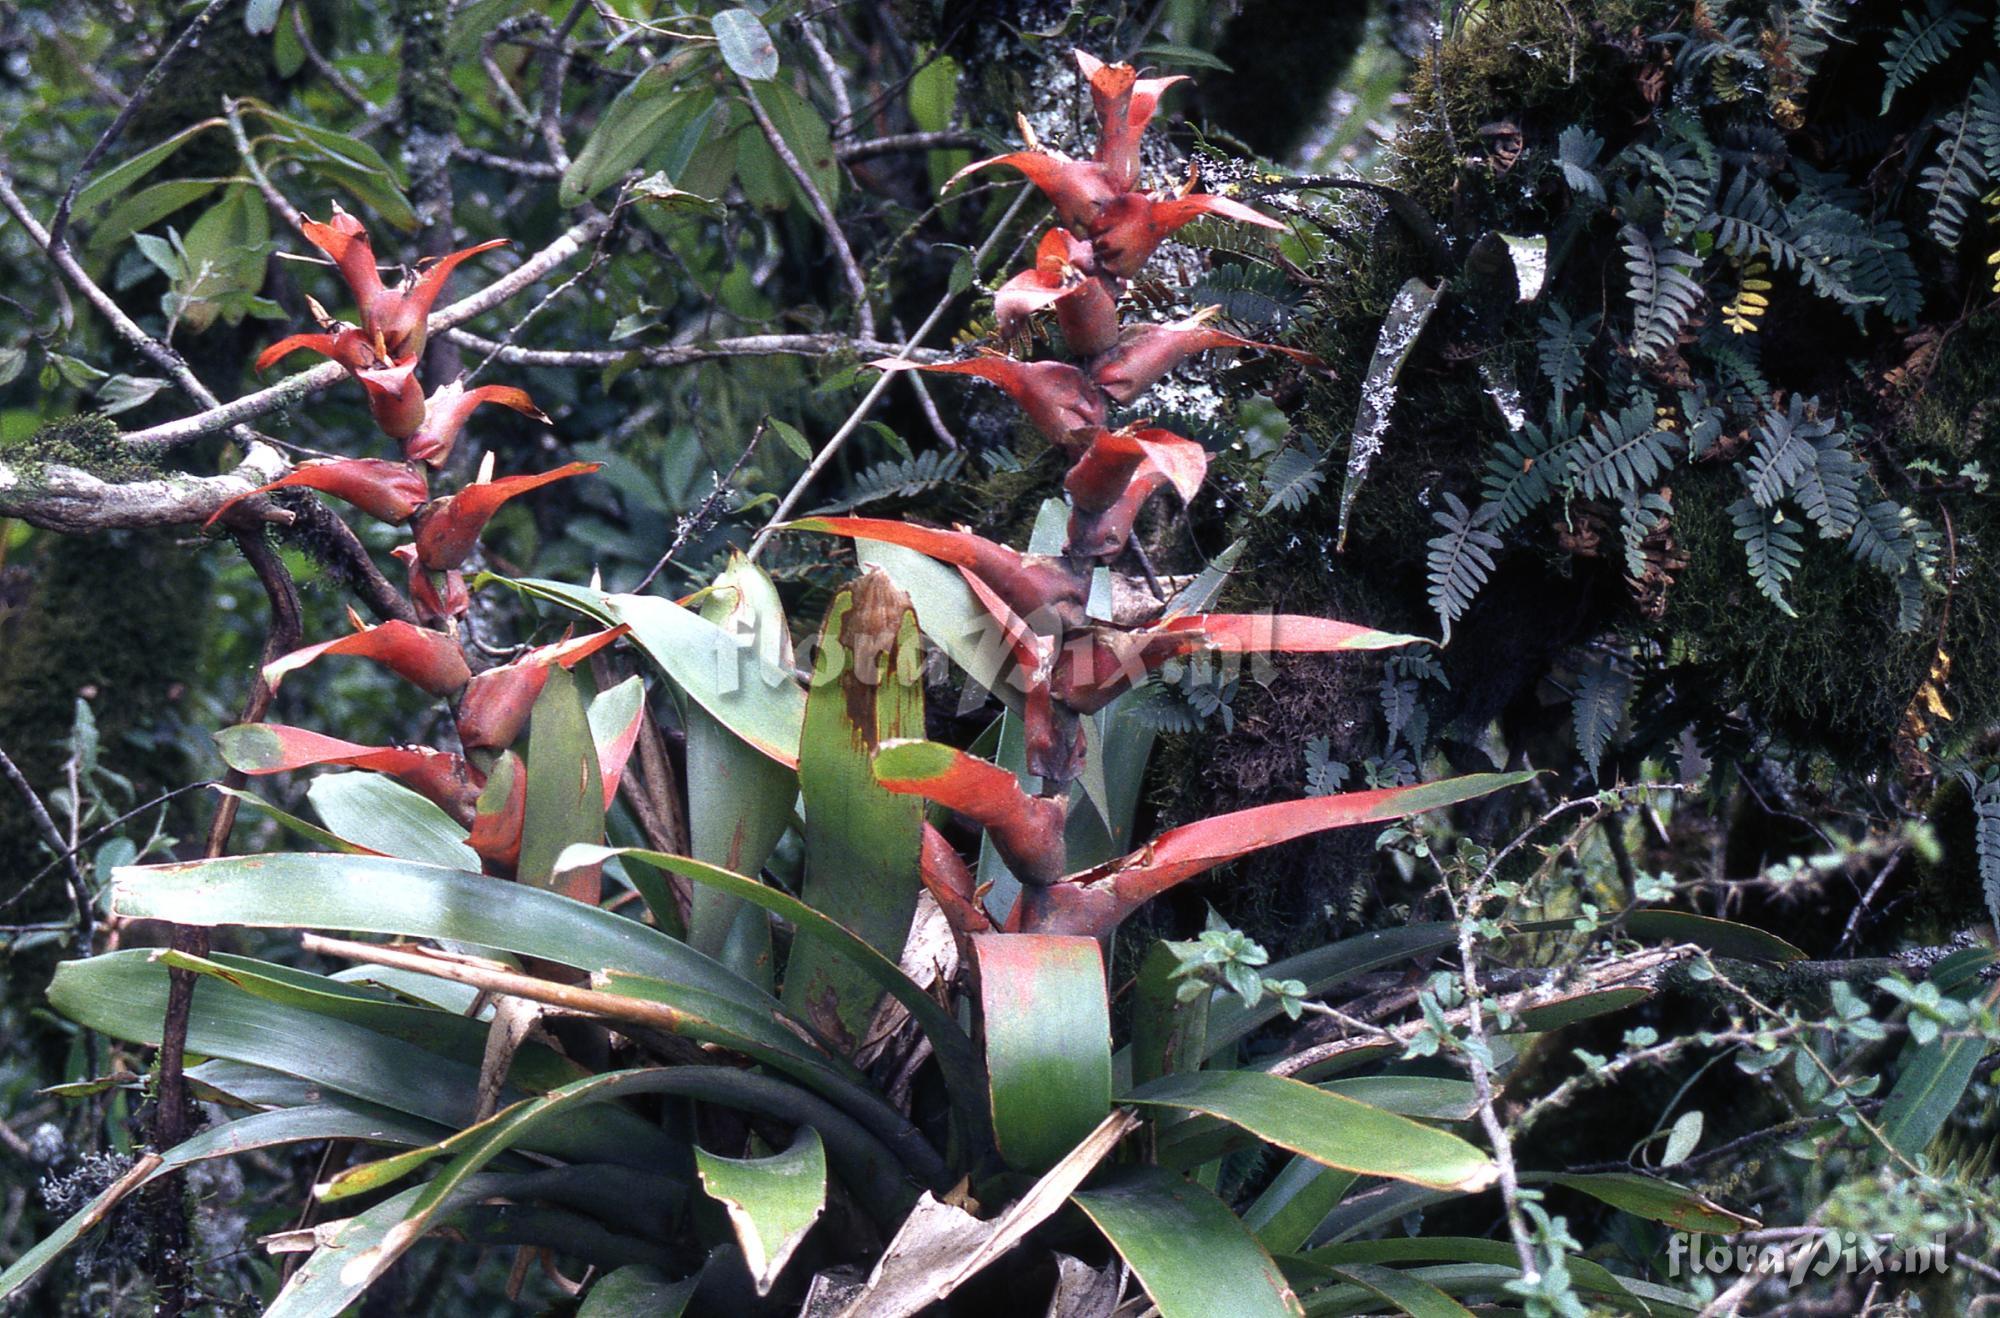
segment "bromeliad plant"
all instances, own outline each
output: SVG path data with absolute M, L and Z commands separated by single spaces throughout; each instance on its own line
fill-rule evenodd
M 357 221 L 308 227 L 353 288 L 363 322 L 289 340 L 347 364 L 408 459 L 312 463 L 277 484 L 319 489 L 415 533 L 402 549 L 418 614 L 309 646 L 266 667 L 271 683 L 326 657 L 365 657 L 451 706 L 457 747 L 367 747 L 301 728 L 255 723 L 219 733 L 225 759 L 247 775 L 344 766 L 307 789 L 321 825 L 263 808 L 325 849 L 122 868 L 112 902 L 123 918 L 389 936 L 389 944 L 308 935 L 306 950 L 354 965 L 330 975 L 243 956 L 120 951 L 62 967 L 50 998 L 78 1023 L 142 1045 L 159 1041 L 170 967 L 198 976 L 186 1042 L 199 1092 L 232 1114 L 176 1149 L 158 1150 L 0 1279 L 4 1300 L 141 1184 L 203 1159 L 307 1140 L 395 1150 L 331 1168 L 312 1193 L 335 1217 L 271 1245 L 308 1251 L 268 1313 L 337 1315 L 433 1229 L 542 1251 L 546 1267 L 583 1268 L 590 1314 L 658 1314 L 743 1302 L 744 1274 L 771 1306 L 806 1289 L 788 1262 L 861 1263 L 867 1277 L 821 1310 L 886 1318 L 927 1310 L 1038 1228 L 1061 1251 L 1102 1254 L 1101 1234 L 1167 1315 L 1335 1313 L 1383 1302 L 1415 1312 L 1459 1311 L 1445 1293 L 1496 1293 L 1521 1279 L 1506 1246 L 1443 1239 L 1397 1255 L 1339 1243 L 1373 1223 L 1495 1182 L 1495 1161 L 1448 1126 L 1473 1116 L 1470 1084 L 1428 1075 L 1325 1079 L 1340 1067 L 1397 1061 L 1395 1046 L 1357 1047 L 1321 1074 L 1241 1061 L 1238 1041 L 1347 977 L 1455 945 L 1458 925 L 1410 925 L 1267 966 L 1230 940 L 1213 940 L 1261 992 L 1191 991 L 1185 956 L 1159 943 L 1140 962 L 1126 1038 L 1115 1046 L 1105 950 L 1123 918 L 1158 893 L 1307 833 L 1431 812 L 1523 781 L 1500 773 L 1273 804 L 1129 840 L 1149 740 L 1126 718 L 1132 689 L 1165 664 L 1198 655 L 1382 650 L 1417 639 L 1319 618 L 1204 613 L 1220 574 L 1135 608 L 1110 570 L 1153 492 L 1194 493 L 1207 465 L 1198 444 L 1143 424 L 1109 428 L 1109 412 L 1192 352 L 1248 343 L 1201 322 L 1119 328 L 1120 286 L 1171 229 L 1198 213 L 1270 223 L 1224 197 L 1137 192 L 1138 140 L 1166 81 L 1083 57 L 1104 131 L 1094 161 L 1030 152 L 1001 157 L 1049 191 L 1063 225 L 1000 296 L 1004 323 L 1051 308 L 1081 365 L 992 355 L 930 368 L 993 379 L 1072 457 L 1067 508 L 1025 554 L 964 532 L 848 517 L 794 524 L 855 539 L 868 570 L 834 598 L 803 676 L 776 588 L 746 560 L 685 602 L 538 580 L 516 587 L 604 624 L 480 671 L 460 642 L 468 555 L 501 501 L 591 467 L 476 482 L 435 500 L 417 463 L 441 464 L 473 407 L 490 400 L 539 416 L 517 390 L 416 384 L 425 309 L 457 255 L 389 291 Z M 622 642 L 651 659 L 685 741 L 684 802 L 657 753 L 637 798 L 686 822 L 686 854 L 607 844 L 607 814 L 648 721 L 639 677 L 593 693 L 570 669 Z M 926 739 L 921 642 L 927 636 L 1004 702 L 991 760 Z M 1583 1191 L 1715 1231 L 1741 1220 L 1665 1183 L 1598 1185 Z M 1292 1159 L 1254 1199 L 1234 1207 L 1211 1188 L 1223 1156 L 1262 1143 Z M 1675 1312 L 1679 1297 L 1576 1262 L 1572 1281 L 1612 1306 Z M 1537 1029 L 1631 1001 L 1627 989 L 1555 1001 Z M 952 845 L 935 804 L 983 830 L 977 868 Z M 832 1205 L 854 1206 L 869 1225 L 802 1241 Z M 1416 1277 L 1385 1262 L 1445 1263 Z

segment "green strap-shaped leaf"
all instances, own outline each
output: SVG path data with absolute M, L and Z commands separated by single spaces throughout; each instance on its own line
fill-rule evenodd
M 436 1138 L 440 1128 L 373 1105 L 332 1102 L 258 1113 L 206 1129 L 162 1156 L 152 1170 L 107 1189 L 0 1273 L 0 1304 L 17 1294 L 106 1216 L 119 1200 L 166 1174 L 195 1163 L 278 1145 L 336 1139 L 350 1139 L 365 1143 L 420 1144 Z
M 1166 942 L 1157 940 L 1142 963 L 1134 986 L 1130 1078 L 1133 1085 L 1143 1085 L 1175 1072 L 1198 1070 L 1206 1054 L 1206 1035 L 1211 995 L 1205 992 L 1183 1002 L 1178 991 L 1186 981 L 1173 977 L 1180 963 Z
M 1692 943 L 1718 955 L 1746 959 L 1784 962 L 1804 959 L 1808 954 L 1777 935 L 1749 925 L 1688 912 L 1658 909 L 1630 911 L 1624 918 L 1625 930 L 1637 939 Z
M 472 873 L 381 857 L 278 853 L 115 869 L 112 908 L 121 915 L 193 924 L 343 930 L 468 942 L 589 970 L 624 970 L 687 984 L 721 996 L 777 1009 L 776 1002 L 748 981 L 646 924 L 548 892 Z
M 365 1290 L 376 1274 L 350 1265 L 382 1246 L 386 1238 L 404 1221 L 423 1192 L 422 1186 L 401 1192 L 353 1217 L 320 1227 L 324 1242 L 300 1266 L 264 1313 L 264 1318 L 325 1318 L 343 1313 Z M 473 1178 L 454 1187 L 453 1194 L 432 1217 L 436 1220 L 484 1195 L 495 1193 L 511 1178 L 499 1175 Z
M 787 765 L 796 765 L 806 692 L 789 672 L 779 669 L 727 631 L 670 600 L 654 596 L 617 595 L 556 581 L 528 579 L 508 583 L 523 591 L 576 610 L 609 625 L 630 624 L 630 637 L 679 689 L 752 746 Z
M 224 126 L 225 119 L 211 118 L 191 125 L 98 175 L 78 192 L 73 209 L 73 216 L 81 222 L 90 223 L 99 211 L 166 160 L 188 141 L 209 129 Z
M 1688 1293 L 1634 1279 L 1613 1279 L 1617 1289 L 1586 1283 L 1577 1259 L 1570 1260 L 1571 1274 L 1579 1289 L 1618 1300 L 1617 1310 L 1642 1313 L 1652 1318 L 1689 1318 L 1701 1303 Z M 1450 1263 L 1404 1270 L 1401 1275 L 1453 1296 L 1501 1293 L 1510 1282 L 1520 1279 L 1519 1264 Z M 1336 1318 L 1341 1315 L 1380 1312 L 1381 1301 L 1377 1292 L 1350 1282 L 1310 1293 L 1306 1298 L 1305 1311 L 1309 1318 Z M 1334 1270 L 1326 1267 L 1318 1274 L 1330 1276 Z
M 825 1151 L 817 1132 L 803 1126 L 788 1149 L 766 1158 L 732 1159 L 696 1148 L 696 1166 L 704 1190 L 725 1208 L 759 1295 L 766 1295 L 826 1205 L 827 1169 Z
M 687 877 L 701 889 L 714 889 L 789 922 L 799 939 L 820 943 L 868 975 L 882 989 L 904 1005 L 930 1041 L 955 1099 L 967 1102 L 983 1092 L 983 1078 L 971 1040 L 952 1014 L 901 971 L 900 966 L 844 927 L 789 894 L 744 876 L 687 858 L 636 849 L 578 849 L 559 864 L 593 860 L 599 851 Z
M 1303 1255 L 1281 1255 L 1278 1260 L 1290 1275 L 1328 1275 L 1321 1270 L 1356 1265 L 1450 1262 L 1518 1268 L 1518 1255 L 1511 1241 L 1425 1235 L 1416 1237 L 1350 1242 L 1325 1246 Z M 1623 1298 L 1634 1294 L 1625 1287 L 1627 1281 L 1595 1262 L 1572 1256 L 1565 1262 L 1576 1286 L 1585 1291 Z
M 698 704 L 690 702 L 684 713 L 690 854 L 696 859 L 741 875 L 756 876 L 790 824 L 798 794 L 796 773 L 744 742 Z M 748 641 L 751 648 L 774 669 L 790 666 L 790 643 L 782 604 L 769 576 L 737 555 L 715 581 L 701 607 L 701 617 Z M 765 913 L 713 885 L 698 885 L 693 892 L 688 934 L 694 947 L 768 988 L 776 981 L 769 922 Z
M 536 887 L 554 888 L 555 859 L 573 843 L 594 844 L 603 841 L 605 806 L 597 749 L 579 682 L 583 676 L 558 670 L 550 673 L 531 713 L 523 831 L 517 878 Z
M 347 1021 L 248 993 L 227 982 L 204 976 L 196 983 L 186 1045 L 190 1053 L 233 1060 L 311 1081 L 327 1090 L 453 1129 L 469 1122 L 475 1106 L 478 1069 Z M 50 1004 L 77 1023 L 127 1041 L 158 1046 L 165 1012 L 168 968 L 143 948 L 60 964 L 49 990 Z M 673 1156 L 676 1142 L 629 1114 L 605 1114 L 613 1119 L 578 1122 L 548 1133 L 539 1150 L 570 1158 L 644 1166 Z
M 1757 1220 L 1725 1208 L 1694 1191 L 1667 1180 L 1634 1173 L 1591 1173 L 1547 1176 L 1526 1175 L 1521 1178 L 1525 1184 L 1541 1180 L 1571 1188 L 1620 1209 L 1685 1232 L 1727 1234 L 1760 1226 Z
M 1227 1120 L 1270 1142 L 1338 1168 L 1446 1190 L 1471 1191 L 1490 1185 L 1498 1173 L 1485 1153 L 1457 1136 L 1296 1080 L 1253 1071 L 1184 1073 L 1166 1076 L 1132 1092 L 1124 1102 L 1197 1112 Z
M 1334 1269 L 1335 1275 L 1359 1286 L 1391 1304 L 1400 1312 L 1415 1318 L 1470 1318 L 1470 1312 L 1435 1285 L 1415 1275 L 1372 1264 L 1350 1264 Z
M 871 573 L 835 596 L 822 629 L 800 747 L 799 780 L 805 811 L 806 874 L 800 892 L 802 900 L 894 960 L 903 950 L 921 889 L 920 860 L 925 803 L 919 798 L 889 792 L 876 781 L 872 758 L 884 741 L 924 736 L 920 638 L 908 599 L 885 574 Z M 789 1008 L 844 1044 L 861 1040 L 882 990 L 865 971 L 818 943 L 796 945 L 785 970 L 782 997 Z
M 993 1127 L 999 1150 L 1010 1166 L 1025 1171 L 1046 1170 L 1091 1132 L 1110 1111 L 1112 1088 L 1109 1008 L 1101 947 L 1094 938 L 1047 935 L 994 934 L 971 939 L 978 968 Z
M 307 798 L 326 827 L 339 837 L 386 856 L 475 872 L 480 869 L 480 859 L 465 842 L 467 831 L 431 801 L 385 775 L 360 772 L 322 774 L 308 786 Z
M 671 1281 L 657 1269 L 644 1265 L 631 1265 L 607 1274 L 593 1286 L 577 1311 L 577 1318 L 681 1318 L 700 1280 L 699 1275 L 679 1281 Z
M 1299 1249 L 1359 1178 L 1354 1173 L 1335 1169 L 1308 1158 L 1294 1156 L 1244 1213 L 1243 1220 L 1266 1248 L 1277 1254 Z
M 1072 1196 L 1135 1273 L 1164 1318 L 1291 1318 L 1304 1310 L 1276 1264 L 1249 1231 L 1211 1191 L 1157 1168 L 1132 1168 L 1110 1183 Z

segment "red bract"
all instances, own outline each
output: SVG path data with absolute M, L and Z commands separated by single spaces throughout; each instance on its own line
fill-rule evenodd
M 1531 780 L 1533 773 L 1490 773 L 1465 776 L 1417 786 L 1381 789 L 1277 803 L 1218 816 L 1168 831 L 1141 849 L 1043 889 L 1023 888 L 1023 928 L 1032 932 L 1108 936 L 1126 915 L 1161 892 L 1218 866 L 1260 850 L 1330 829 L 1385 822 L 1467 801 Z
M 1079 48 L 1073 54 L 1089 83 L 1100 126 L 1100 137 L 1096 157 L 1112 186 L 1122 191 L 1130 191 L 1137 182 L 1141 138 L 1157 107 L 1160 95 L 1175 83 L 1187 80 L 1186 74 L 1141 80 L 1129 64 L 1108 65 Z
M 397 525 L 405 521 L 428 500 L 428 486 L 422 471 L 404 463 L 381 459 L 321 459 L 304 462 L 286 476 L 225 502 L 209 520 L 210 526 L 241 501 L 279 488 L 299 487 L 316 489 L 348 502 L 377 519 Z
M 926 822 L 924 826 L 920 860 L 920 875 L 926 888 L 938 903 L 951 927 L 960 934 L 991 932 L 993 926 L 978 898 L 974 877 L 962 858 L 937 829 Z
M 268 723 L 236 725 L 215 734 L 224 761 L 240 772 L 255 776 L 326 765 L 337 765 L 381 772 L 397 779 L 436 804 L 461 823 L 470 821 L 480 786 L 463 758 L 427 747 L 368 747 L 295 727 Z
M 363 333 L 383 356 L 398 359 L 420 353 L 426 342 L 428 316 L 453 268 L 473 255 L 506 244 L 506 239 L 495 239 L 450 254 L 427 264 L 393 289 L 383 286 L 369 234 L 360 222 L 336 207 L 329 223 L 305 220 L 301 232 L 333 261 L 353 295 L 362 320 Z
M 340 363 L 366 390 L 370 411 L 378 426 L 393 438 L 405 440 L 417 432 L 425 415 L 422 387 L 415 377 L 418 360 L 413 356 L 399 362 L 381 356 L 370 339 L 349 325 L 330 333 L 308 333 L 289 336 L 268 348 L 257 358 L 256 369 L 262 371 L 295 351 L 310 350 Z
M 1105 207 L 1089 231 L 1099 273 L 1123 279 L 1132 279 L 1161 243 L 1181 227 L 1207 214 L 1282 231 L 1284 226 L 1229 198 L 1204 193 L 1157 200 L 1141 192 L 1125 192 Z
M 1225 347 L 1279 351 L 1311 366 L 1320 364 L 1316 356 L 1291 348 L 1250 340 L 1207 324 L 1220 308 L 1211 306 L 1184 320 L 1168 324 L 1130 326 L 1121 335 L 1118 344 L 1090 364 L 1090 377 L 1113 400 L 1127 404 L 1175 367 L 1197 353 Z
M 979 579 L 1019 617 L 1037 625 L 1080 626 L 1083 616 L 1083 586 L 1058 560 L 1024 554 L 968 532 L 946 530 L 884 519 L 848 517 L 811 517 L 791 523 L 791 528 L 896 544 L 958 566 Z
M 969 174 L 997 165 L 1016 169 L 1047 196 L 1064 226 L 1080 232 L 1089 230 L 1124 190 L 1113 182 L 1104 167 L 1093 161 L 1075 161 L 1063 155 L 1037 150 L 1010 153 L 972 163 L 954 174 L 945 184 L 945 192 Z
M 1102 427 L 1106 414 L 1106 397 L 1074 366 L 1057 361 L 1021 362 L 1005 356 L 987 355 L 964 361 L 922 364 L 904 359 L 880 359 L 869 364 L 883 371 L 909 370 L 977 376 L 999 386 L 1051 441 L 1067 450 L 1076 447 L 1075 431 Z
M 548 472 L 474 482 L 456 494 L 430 504 L 418 522 L 415 540 L 418 562 L 432 570 L 450 570 L 462 565 L 489 520 L 505 502 L 519 495 L 553 482 L 600 470 L 602 463 L 574 462 Z
M 1086 714 L 1100 709 L 1146 674 L 1170 659 L 1205 650 L 1223 653 L 1326 653 L 1348 651 L 1376 651 L 1427 643 L 1424 638 L 1378 630 L 1308 615 L 1278 614 L 1189 614 L 1170 618 L 1141 629 L 1123 630 L 1096 628 L 1064 645 L 1054 664 L 1051 685 L 1056 699 Z
M 537 407 L 525 391 L 510 386 L 490 385 L 467 390 L 460 379 L 437 388 L 426 401 L 424 416 L 419 428 L 405 443 L 405 454 L 408 459 L 438 468 L 444 465 L 469 417 L 478 406 L 489 402 L 504 405 L 546 425 L 551 424 L 550 418 Z
M 264 677 L 275 690 L 286 674 L 306 666 L 326 655 L 352 655 L 375 661 L 430 694 L 445 697 L 465 687 L 471 675 L 457 641 L 444 633 L 394 620 L 374 626 L 364 626 L 355 618 L 357 630 L 343 637 L 298 649 L 264 666 Z
M 1116 293 L 1106 282 L 1087 273 L 1092 259 L 1090 245 L 1078 241 L 1064 229 L 1049 229 L 1040 242 L 1035 266 L 1010 279 L 995 294 L 995 312 L 1001 337 L 1014 337 L 1029 316 L 1044 309 L 1054 309 L 1069 352 L 1082 356 L 1093 356 L 1115 346 L 1118 334 Z
M 406 563 L 408 592 L 420 620 L 428 624 L 441 623 L 465 613 L 469 608 L 469 597 L 462 574 L 455 569 L 442 572 L 431 572 L 420 563 L 414 543 L 392 548 L 391 555 Z
M 478 674 L 471 679 L 456 710 L 456 725 L 461 742 L 467 749 L 496 749 L 511 745 L 525 725 L 553 667 L 567 669 L 627 633 L 630 626 L 624 625 L 533 649 L 521 658 Z
M 1073 503 L 1068 535 L 1070 553 L 1090 558 L 1115 555 L 1126 543 L 1137 515 L 1147 499 L 1163 486 L 1171 485 L 1186 503 L 1195 496 L 1205 476 L 1208 456 L 1199 444 L 1162 429 L 1101 431 L 1066 477 L 1065 487 Z
M 1013 774 L 994 764 L 941 744 L 918 740 L 885 741 L 876 755 L 873 766 L 876 780 L 890 792 L 919 796 L 965 815 L 982 826 L 1004 861 L 1024 884 L 1055 883 L 1063 874 L 1066 797 L 1034 797 L 1023 791 Z
M 486 861 L 499 868 L 512 870 L 518 863 L 524 829 L 527 777 L 523 763 L 512 751 L 505 751 L 494 761 L 470 822 L 467 844 Z

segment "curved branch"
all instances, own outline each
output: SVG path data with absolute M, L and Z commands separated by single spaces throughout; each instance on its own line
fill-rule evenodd
M 490 354 L 508 365 L 568 369 L 593 369 L 634 362 L 653 367 L 675 366 L 730 357 L 791 355 L 824 356 L 848 351 L 860 356 L 898 355 L 904 351 L 902 345 L 838 334 L 757 335 L 686 344 L 618 349 L 541 349 L 521 347 L 457 329 L 449 337 L 466 348 Z M 918 360 L 941 358 L 943 354 L 919 350 L 909 355 Z
M 345 369 L 328 361 L 274 385 L 182 419 L 125 434 L 125 443 L 158 449 L 171 448 L 269 412 L 294 405 L 344 378 Z M 428 323 L 431 334 L 442 333 L 508 300 L 595 241 L 613 223 L 610 214 L 598 214 L 582 220 L 523 263 L 484 288 L 431 314 Z
M 204 523 L 229 501 L 283 476 L 291 467 L 284 455 L 270 445 L 254 442 L 243 462 L 231 472 L 206 477 L 175 474 L 126 483 L 109 482 L 80 468 L 55 463 L 28 468 L 0 460 L 0 516 L 17 518 L 35 526 L 65 534 L 83 534 L 103 530 Z

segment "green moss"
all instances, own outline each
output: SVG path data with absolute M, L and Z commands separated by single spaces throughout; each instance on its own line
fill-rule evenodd
M 9 452 L 8 460 L 31 479 L 39 468 L 47 465 L 75 467 L 109 482 L 125 482 L 157 476 L 160 471 L 144 452 L 123 443 L 117 426 L 109 417 L 99 414 L 85 414 L 50 422 Z

